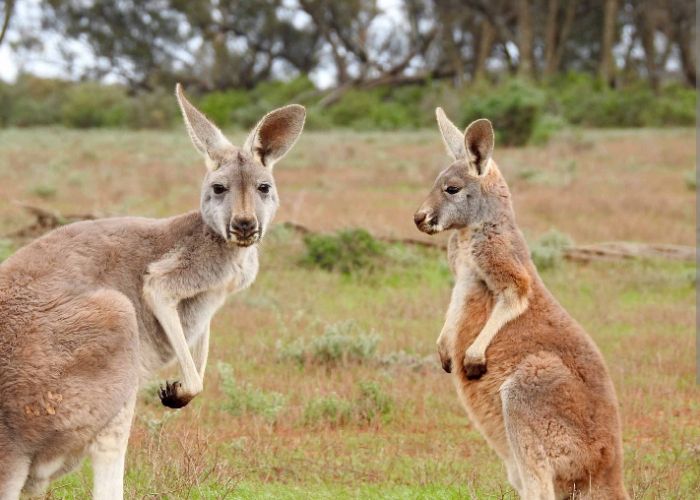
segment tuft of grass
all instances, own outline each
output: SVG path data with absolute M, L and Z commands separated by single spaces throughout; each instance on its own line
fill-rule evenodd
M 309 401 L 304 407 L 303 420 L 305 425 L 327 425 L 331 428 L 345 426 L 350 424 L 363 425 L 369 424 L 379 419 L 387 422 L 394 408 L 394 399 L 384 391 L 377 381 L 360 381 L 357 386 L 357 396 L 352 399 L 343 398 L 334 393 L 324 396 L 317 396 Z
M 377 346 L 380 340 L 380 336 L 374 333 L 357 332 L 357 326 L 353 320 L 325 325 L 322 334 L 312 339 L 307 343 L 302 337 L 286 345 L 278 341 L 277 348 L 278 352 L 277 360 L 293 360 L 302 365 L 309 363 L 323 365 L 329 368 L 339 365 L 358 364 L 366 363 L 375 356 Z
M 305 234 L 303 240 L 307 250 L 302 262 L 306 264 L 319 267 L 328 271 L 338 271 L 344 274 L 352 274 L 359 271 L 372 271 L 381 266 L 382 257 L 386 255 L 387 249 L 384 243 L 374 238 L 367 230 L 360 228 L 341 229 L 332 235 L 324 235 L 312 233 Z
M 568 235 L 553 229 L 537 238 L 530 247 L 532 260 L 538 270 L 542 270 L 555 268 L 561 264 L 563 256 L 563 249 L 574 244 L 572 238 Z
M 238 384 L 233 374 L 233 367 L 228 363 L 220 361 L 217 366 L 222 382 L 223 392 L 227 395 L 227 399 L 222 408 L 232 415 L 239 416 L 247 413 L 261 416 L 273 423 L 284 406 L 286 402 L 286 398 L 282 394 L 275 392 L 266 392 L 258 388 L 254 387 L 249 383 L 244 386 Z
M 369 422 L 373 421 L 376 417 L 380 417 L 386 420 L 394 408 L 394 402 L 392 397 L 383 391 L 379 383 L 375 381 L 365 382 L 359 382 L 360 396 L 356 401 L 358 411 L 359 419 Z
M 303 420 L 305 425 L 310 425 L 323 424 L 328 425 L 332 428 L 339 427 L 347 425 L 353 421 L 355 416 L 352 402 L 346 399 L 339 397 L 335 392 L 326 396 L 316 396 L 307 403 L 304 409 Z
M 688 189 L 695 191 L 697 188 L 697 174 L 696 170 L 685 171 L 684 176 L 685 182 Z
M 58 191 L 56 187 L 52 185 L 45 184 L 41 184 L 36 186 L 32 189 L 32 193 L 38 197 L 46 199 L 55 197 L 57 195 Z
M 15 249 L 12 240 L 5 238 L 0 238 L 0 263 L 7 259 L 13 254 Z

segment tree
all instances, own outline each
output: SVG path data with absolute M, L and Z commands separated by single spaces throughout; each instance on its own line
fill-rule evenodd
M 2 26 L 0 29 L 0 46 L 3 41 L 9 27 L 11 18 L 14 10 L 15 0 L 7 0 L 3 2 L 4 12 Z
M 618 0 L 605 0 L 604 9 L 603 32 L 599 70 L 599 76 L 606 84 L 613 85 L 615 73 L 615 63 L 613 57 L 612 50 L 615 39 L 617 24 L 616 16 L 617 18 Z
M 679 55 L 683 70 L 684 75 L 688 84 L 694 88 L 696 85 L 696 27 L 695 23 L 696 15 L 696 4 L 694 0 L 666 0 L 666 7 L 669 18 L 669 37 L 677 44 L 679 51 Z
M 548 7 L 546 24 L 545 47 L 545 74 L 550 76 L 559 71 L 569 38 L 570 37 L 580 0 L 569 0 L 566 4 L 563 21 L 561 18 L 561 11 L 560 0 L 548 0 Z

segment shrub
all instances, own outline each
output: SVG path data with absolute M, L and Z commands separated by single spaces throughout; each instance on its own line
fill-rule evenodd
M 358 409 L 358 418 L 367 422 L 371 422 L 377 417 L 386 417 L 392 412 L 394 405 L 393 399 L 387 394 L 383 392 L 379 383 L 373 381 L 371 382 L 359 382 L 360 396 L 356 401 L 356 405 Z
M 164 129 L 173 125 L 179 117 L 179 112 L 178 107 L 171 93 L 161 89 L 150 93 L 142 92 L 128 99 L 125 103 L 125 125 L 133 129 Z
M 308 425 L 321 422 L 329 424 L 332 427 L 345 426 L 353 421 L 355 414 L 352 402 L 346 399 L 340 397 L 335 393 L 326 396 L 316 397 L 312 399 L 305 405 L 303 417 L 305 425 Z
M 395 101 L 391 98 L 394 94 L 387 88 L 378 88 L 370 90 L 350 90 L 344 93 L 340 100 L 329 109 L 328 114 L 334 126 L 349 127 L 362 130 L 372 129 L 383 130 L 392 130 L 410 128 L 417 128 L 421 123 L 419 103 L 412 103 L 409 95 L 399 93 L 399 100 Z
M 229 363 L 219 362 L 217 366 L 221 377 L 223 390 L 228 398 L 227 402 L 222 406 L 225 410 L 233 415 L 238 416 L 247 413 L 261 415 L 269 421 L 275 421 L 280 411 L 284 406 L 286 399 L 282 394 L 275 392 L 265 392 L 258 388 L 254 388 L 250 383 L 245 386 L 239 386 L 233 374 L 233 368 Z
M 573 241 L 570 236 L 553 229 L 537 238 L 531 246 L 531 258 L 538 270 L 543 270 L 557 267 L 561 263 L 563 256 L 563 248 L 573 246 Z
M 515 146 L 527 144 L 532 138 L 540 122 L 545 106 L 545 94 L 540 90 L 522 81 L 514 79 L 507 82 L 489 93 L 483 94 L 483 90 L 463 104 L 462 109 L 461 125 L 465 128 L 473 121 L 480 118 L 488 118 L 493 124 L 496 134 L 498 144 Z
M 286 345 L 278 343 L 277 348 L 278 352 L 277 360 L 293 360 L 302 365 L 310 363 L 333 367 L 337 365 L 346 365 L 352 363 L 362 364 L 367 362 L 373 358 L 380 340 L 379 336 L 373 332 L 367 333 L 362 332 L 358 333 L 354 321 L 349 321 L 332 324 L 325 324 L 323 334 L 313 338 L 308 344 L 302 339 L 298 339 Z
M 341 230 L 332 235 L 325 235 L 310 233 L 304 235 L 303 240 L 306 247 L 306 254 L 301 262 L 311 265 L 317 266 L 328 271 L 339 271 L 345 274 L 350 274 L 362 270 L 372 271 L 380 265 L 381 258 L 386 254 L 386 245 L 372 236 L 368 231 L 359 228 Z
M 104 85 L 94 82 L 88 82 L 75 85 L 69 89 L 65 96 L 65 100 L 61 108 L 62 121 L 67 126 L 77 128 L 87 128 L 107 126 L 112 127 L 120 126 L 126 124 L 126 107 L 127 101 L 126 92 L 123 87 L 115 85 Z
M 248 93 L 242 90 L 230 90 L 225 92 L 213 92 L 204 95 L 199 102 L 199 109 L 203 112 L 220 127 L 226 127 L 232 125 L 235 113 L 240 113 L 240 109 L 251 104 Z
M 392 412 L 394 407 L 394 401 L 392 397 L 384 392 L 379 383 L 373 381 L 369 382 L 360 381 L 357 386 L 358 394 L 355 398 L 351 399 L 342 398 L 334 393 L 326 396 L 316 397 L 311 400 L 305 405 L 303 419 L 305 425 L 324 423 L 334 427 L 343 426 L 353 423 L 360 425 L 371 423 L 379 418 L 386 420 Z
M 565 119 L 571 123 L 592 127 L 619 127 L 676 126 L 690 126 L 695 124 L 696 91 L 676 84 L 671 84 L 661 88 L 657 96 L 646 82 L 642 81 L 631 84 L 619 90 L 608 89 L 598 81 L 585 74 L 571 74 L 547 88 L 552 104 Z
M 691 190 L 696 190 L 697 186 L 697 174 L 696 170 L 689 170 L 691 171 L 687 171 L 684 173 L 684 177 L 686 184 L 687 188 Z
M 68 82 L 56 79 L 44 79 L 21 73 L 13 85 L 4 85 L 0 91 L 0 120 L 6 125 L 25 127 L 54 124 L 60 122 L 60 115 L 61 105 L 66 89 L 72 84 Z
M 11 239 L 3 238 L 0 241 L 0 263 L 1 263 L 8 258 L 14 253 L 14 245 Z

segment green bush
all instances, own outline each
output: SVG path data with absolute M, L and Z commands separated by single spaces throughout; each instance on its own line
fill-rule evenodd
M 360 396 L 356 401 L 356 405 L 358 409 L 359 419 L 367 422 L 371 422 L 377 417 L 387 418 L 392 411 L 394 406 L 393 398 L 387 394 L 383 392 L 379 383 L 373 381 L 371 382 L 359 382 Z
M 404 88 L 404 93 L 398 92 L 392 92 L 387 88 L 378 88 L 370 90 L 350 90 L 345 92 L 339 101 L 328 110 L 328 114 L 332 123 L 337 126 L 344 127 L 349 127 L 361 130 L 385 130 L 410 129 L 417 128 L 421 123 L 419 103 L 412 101 Z M 398 100 L 392 99 L 398 94 Z
M 240 112 L 241 109 L 251 104 L 250 98 L 247 92 L 240 90 L 230 90 L 225 92 L 213 92 L 204 95 L 198 103 L 199 109 L 220 127 L 227 127 L 233 124 L 234 115 Z
M 285 405 L 286 399 L 282 394 L 275 392 L 265 392 L 258 388 L 253 387 L 250 383 L 244 386 L 239 385 L 233 375 L 233 368 L 229 363 L 219 362 L 217 365 L 222 381 L 222 388 L 228 399 L 223 406 L 225 410 L 233 415 L 238 416 L 247 413 L 258 415 L 262 415 L 267 420 L 272 422 L 276 420 L 279 413 Z
M 334 427 L 344 426 L 353 423 L 360 425 L 371 423 L 379 418 L 386 420 L 390 417 L 394 407 L 394 402 L 392 397 L 384 392 L 379 383 L 372 381 L 368 382 L 360 381 L 358 385 L 358 395 L 353 399 L 340 398 L 336 393 L 325 396 L 316 396 L 307 403 L 304 408 L 303 420 L 305 425 L 324 424 Z
M 553 108 L 570 123 L 591 127 L 610 127 L 623 128 L 627 127 L 674 126 L 691 126 L 695 124 L 696 91 L 676 84 L 667 85 L 661 88 L 657 96 L 646 82 L 642 81 L 631 84 L 619 90 L 611 90 L 589 75 L 577 73 L 572 73 L 546 87 Z
M 555 268 L 560 264 L 563 258 L 563 249 L 574 244 L 572 238 L 568 235 L 552 229 L 535 240 L 530 248 L 532 260 L 538 270 L 542 270 Z
M 697 188 L 697 174 L 696 170 L 689 170 L 691 171 L 686 171 L 684 174 L 684 178 L 688 189 L 695 191 Z
M 541 131 L 537 139 L 541 142 L 547 134 L 543 132 L 540 123 L 545 107 L 546 100 L 544 92 L 533 86 L 522 81 L 513 79 L 485 94 L 483 89 L 465 102 L 462 107 L 460 124 L 464 129 L 473 121 L 483 117 L 489 119 L 493 124 L 498 144 L 509 146 L 518 146 L 526 144 L 532 140 L 539 126 Z
M 371 271 L 379 266 L 382 258 L 387 253 L 386 245 L 372 236 L 368 231 L 358 228 L 341 230 L 332 235 L 324 235 L 312 233 L 305 234 L 303 238 L 306 248 L 306 254 L 301 262 L 316 266 L 329 271 L 339 271 L 345 274 L 350 274 L 363 270 Z
M 124 126 L 127 121 L 126 113 L 127 101 L 126 91 L 124 87 L 115 85 L 103 85 L 96 82 L 88 82 L 74 85 L 67 91 L 64 102 L 61 108 L 62 122 L 67 126 L 77 128 L 110 127 Z
M 61 118 L 61 106 L 66 90 L 71 86 L 70 82 L 54 79 L 45 79 L 26 74 L 20 74 L 13 85 L 3 84 L 0 88 L 0 121 L 5 125 L 24 127 L 47 125 L 59 123 Z
M 570 72 L 547 79 L 537 86 L 517 79 L 508 79 L 497 85 L 482 83 L 456 89 L 446 80 L 394 87 L 385 86 L 362 90 L 352 89 L 345 92 L 336 104 L 323 109 L 316 105 L 322 97 L 308 77 L 299 77 L 289 81 L 266 81 L 253 89 L 205 93 L 197 101 L 200 108 L 220 126 L 250 128 L 264 115 L 275 108 L 296 102 L 308 106 L 307 128 L 319 130 L 338 127 L 366 130 L 392 130 L 434 127 L 434 108 L 440 105 L 462 128 L 478 117 L 493 121 L 499 144 L 517 145 L 545 143 L 553 133 L 570 124 L 592 127 L 638 127 L 693 126 L 695 122 L 696 91 L 679 83 L 667 83 L 655 94 L 643 80 L 629 83 L 619 90 L 609 88 L 589 73 Z M 96 127 L 165 128 L 177 120 L 177 107 L 170 88 L 132 94 L 124 86 L 85 82 L 79 83 L 20 74 L 14 84 L 0 83 L 0 125 L 24 127 L 62 123 L 66 126 L 80 128 Z
M 172 93 L 163 89 L 159 89 L 153 92 L 141 92 L 130 98 L 125 102 L 125 125 L 132 129 L 164 129 L 170 127 L 179 120 L 180 113 Z
M 340 397 L 335 393 L 325 396 L 317 396 L 312 399 L 305 405 L 303 417 L 305 425 L 310 425 L 318 423 L 324 423 L 334 427 L 346 426 L 354 420 L 355 414 L 352 402 L 346 399 Z
M 353 363 L 361 364 L 369 361 L 374 358 L 380 338 L 375 332 L 366 333 L 358 330 L 354 322 L 349 321 L 325 325 L 323 333 L 307 342 L 300 338 L 286 345 L 281 342 L 277 344 L 277 359 L 281 361 L 292 360 L 302 365 L 309 363 L 331 367 Z
M 0 263 L 1 263 L 8 258 L 14 253 L 14 245 L 11 239 L 3 238 L 0 241 Z

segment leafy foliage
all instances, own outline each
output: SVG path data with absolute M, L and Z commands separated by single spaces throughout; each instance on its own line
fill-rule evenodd
M 304 408 L 303 420 L 305 425 L 325 424 L 334 427 L 340 427 L 354 423 L 358 425 L 368 424 L 378 419 L 388 420 L 394 408 L 394 400 L 390 395 L 384 392 L 380 384 L 375 381 L 359 381 L 357 388 L 358 395 L 354 399 L 343 398 L 334 393 L 324 396 L 318 396 L 308 401 Z
M 338 271 L 345 274 L 351 274 L 363 270 L 371 271 L 380 265 L 380 260 L 387 253 L 386 245 L 372 236 L 369 232 L 361 228 L 353 228 L 339 231 L 332 235 L 324 235 L 312 233 L 304 235 L 303 240 L 306 246 L 306 253 L 302 262 L 330 271 Z
M 361 364 L 367 362 L 373 358 L 380 340 L 380 336 L 372 332 L 368 333 L 359 331 L 354 321 L 349 321 L 332 324 L 326 324 L 322 334 L 313 338 L 307 343 L 302 337 L 286 345 L 278 343 L 277 347 L 279 360 L 293 360 L 302 365 L 308 363 L 324 365 L 328 367 L 353 363 Z
M 574 243 L 571 237 L 554 229 L 553 229 L 537 238 L 530 247 L 532 260 L 538 270 L 543 270 L 557 267 L 561 263 L 563 256 L 562 250 L 566 247 L 573 246 Z
M 284 395 L 276 392 L 266 392 L 258 388 L 254 387 L 249 383 L 243 386 L 238 383 L 233 374 L 233 368 L 229 363 L 219 362 L 217 366 L 221 378 L 222 388 L 228 399 L 224 404 L 224 409 L 233 415 L 237 416 L 247 413 L 261 415 L 270 422 L 275 421 L 280 411 L 284 406 L 286 399 Z
M 462 108 L 461 124 L 464 128 L 477 119 L 487 117 L 493 124 L 498 144 L 517 146 L 527 144 L 531 139 L 540 123 L 546 103 L 546 97 L 544 92 L 519 80 L 509 80 L 506 84 L 483 95 L 476 95 L 465 102 Z M 540 142 L 545 138 L 540 137 Z

